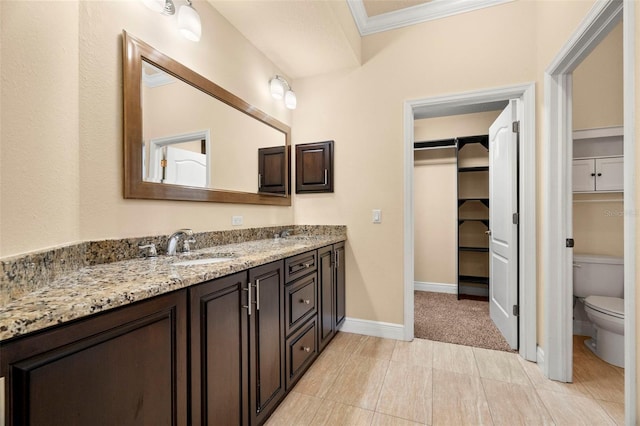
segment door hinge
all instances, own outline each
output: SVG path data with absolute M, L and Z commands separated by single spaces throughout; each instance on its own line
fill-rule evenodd
M 515 212 L 517 213 L 513 213 L 512 218 L 512 222 L 514 225 L 518 225 L 519 223 L 519 213 Z
M 519 316 L 519 305 L 513 305 L 513 316 Z
M 514 121 L 512 124 L 512 132 L 515 133 L 519 133 L 520 131 L 520 122 L 518 121 Z
M 573 248 L 575 243 L 573 238 L 567 238 L 566 241 L 566 247 L 569 248 Z

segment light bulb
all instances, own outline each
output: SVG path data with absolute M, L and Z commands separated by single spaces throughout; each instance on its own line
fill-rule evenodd
M 202 28 L 200 17 L 196 10 L 189 4 L 180 6 L 178 14 L 178 27 L 182 35 L 189 40 L 196 42 L 200 41 Z
M 284 98 L 285 106 L 289 109 L 294 110 L 292 109 L 296 109 L 297 103 L 297 98 L 295 94 L 292 90 L 288 90 L 285 94 Z
M 285 90 L 284 84 L 282 80 L 277 76 L 270 80 L 270 91 L 273 98 L 278 100 L 283 98 Z

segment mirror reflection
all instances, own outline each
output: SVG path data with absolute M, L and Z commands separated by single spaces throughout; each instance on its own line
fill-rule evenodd
M 223 88 L 143 42 L 123 31 L 124 197 L 131 199 L 179 200 L 290 206 L 290 127 L 256 108 Z
M 259 172 L 259 151 L 265 148 L 284 147 L 286 143 L 285 134 L 271 127 L 176 78 L 152 64 L 143 60 L 141 83 L 141 93 L 143 132 L 143 181 L 229 191 L 259 192 L 263 177 Z M 272 191 L 260 191 L 264 192 L 279 193 Z

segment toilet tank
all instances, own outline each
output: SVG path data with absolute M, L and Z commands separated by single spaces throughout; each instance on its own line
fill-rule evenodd
M 623 258 L 610 256 L 590 255 L 574 255 L 573 260 L 573 280 L 574 296 L 581 297 L 585 297 L 593 295 L 623 298 L 624 282 L 624 275 Z

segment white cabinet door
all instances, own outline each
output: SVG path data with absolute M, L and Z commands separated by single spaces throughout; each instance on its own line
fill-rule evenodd
M 614 157 L 610 158 L 603 158 L 595 159 L 595 164 L 596 182 L 595 189 L 598 191 L 623 191 L 623 182 L 624 178 L 623 167 L 623 157 Z
M 573 160 L 572 186 L 574 192 L 593 192 L 595 189 L 595 170 L 594 159 L 579 159 L 577 160 Z
M 573 169 L 572 173 L 573 179 L 573 192 L 623 191 L 623 156 L 618 157 L 610 157 L 579 159 L 573 160 Z

